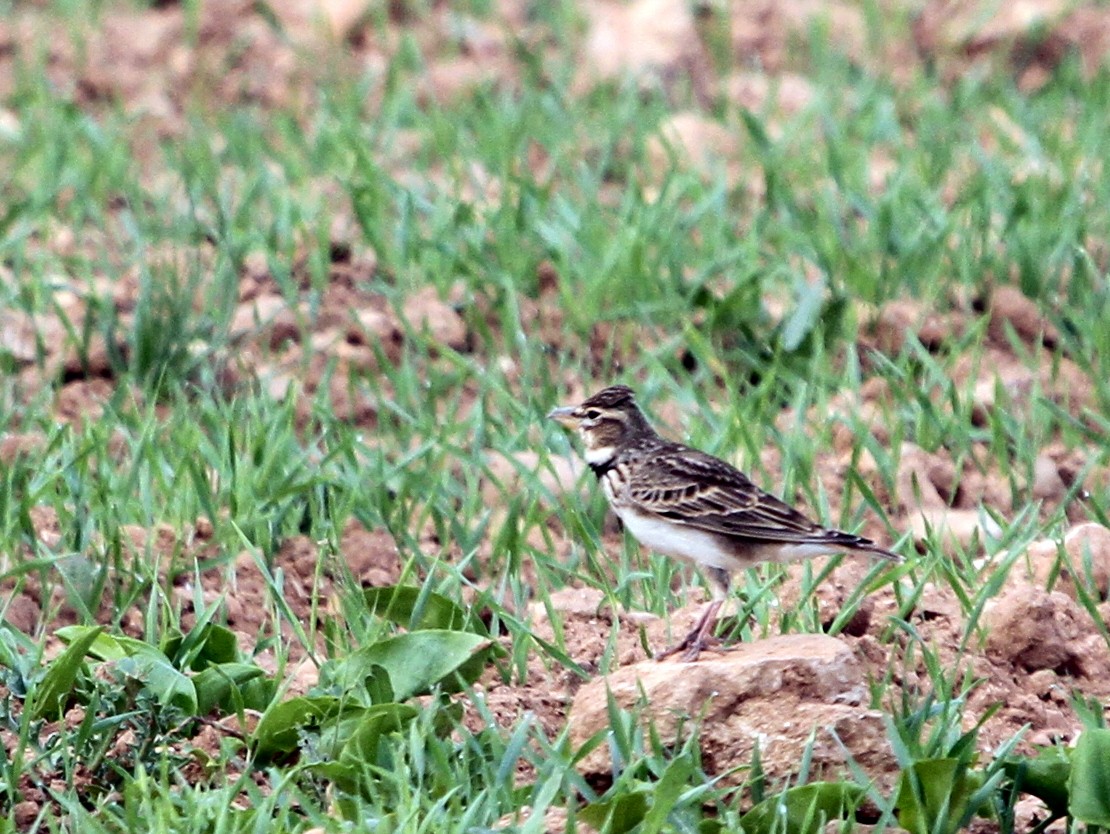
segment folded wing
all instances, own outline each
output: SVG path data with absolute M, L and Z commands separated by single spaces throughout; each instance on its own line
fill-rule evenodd
M 634 477 L 629 480 L 627 498 L 640 509 L 701 530 L 758 542 L 810 543 L 851 550 L 863 550 L 894 559 L 900 558 L 865 538 L 820 526 L 782 501 L 757 487 L 743 473 L 715 458 L 695 450 L 677 446 L 654 458 L 650 480 Z

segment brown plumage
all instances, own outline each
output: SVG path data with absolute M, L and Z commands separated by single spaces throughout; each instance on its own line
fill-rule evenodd
M 640 544 L 664 554 L 686 559 L 705 567 L 714 591 L 713 601 L 690 634 L 680 643 L 658 656 L 662 658 L 682 650 L 685 659 L 694 660 L 709 640 L 709 633 L 728 590 L 731 573 L 767 560 L 781 562 L 821 555 L 864 554 L 901 562 L 901 557 L 866 538 L 822 526 L 752 483 L 744 474 L 719 458 L 659 437 L 636 405 L 633 390 L 620 384 L 602 390 L 579 405 L 554 409 L 548 416 L 579 432 L 585 445 L 585 459 L 594 471 L 612 508 Z

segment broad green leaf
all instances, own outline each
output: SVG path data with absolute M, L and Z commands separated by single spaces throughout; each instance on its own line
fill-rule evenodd
M 388 704 L 398 700 L 394 693 L 388 670 L 376 664 L 372 664 L 365 679 L 365 687 L 371 704 Z
M 77 626 L 67 626 L 58 629 L 55 633 L 58 638 L 70 645 L 91 632 L 96 632 L 95 638 L 86 653 L 100 660 L 119 660 L 131 653 L 125 647 L 116 636 L 106 634 L 103 627 Z
M 387 734 L 400 731 L 420 713 L 417 709 L 409 705 L 396 703 L 371 706 L 363 712 L 356 727 L 339 754 L 338 761 L 342 764 L 357 766 L 361 764 L 376 764 L 378 760 L 379 747 L 382 737 Z
M 971 794 L 983 783 L 982 774 L 962 767 L 959 759 L 945 758 L 917 761 L 902 773 L 895 805 L 899 824 L 913 834 L 954 834 L 976 810 L 968 807 Z
M 34 705 L 31 713 L 33 718 L 61 717 L 71 695 L 86 654 L 102 631 L 104 627 L 95 627 L 87 630 L 72 641 L 68 647 L 49 664 L 42 678 L 34 690 Z
M 179 666 L 187 660 L 190 668 L 195 671 L 199 671 L 211 664 L 237 662 L 240 658 L 238 642 L 234 632 L 222 625 L 208 623 L 193 630 L 181 640 L 173 652 L 166 651 Z
M 68 643 L 81 638 L 84 634 L 95 630 L 100 632 L 88 650 L 88 654 L 98 659 L 108 661 L 118 660 L 151 650 L 160 651 L 155 647 L 144 641 L 122 635 L 112 635 L 103 633 L 103 627 L 75 626 L 67 626 L 57 630 L 56 634 L 59 638 Z
M 467 630 L 488 637 L 488 632 L 483 623 L 447 597 L 412 586 L 395 586 L 365 589 L 363 593 L 366 604 L 372 614 L 400 625 L 409 631 L 432 629 L 458 631 Z
M 240 691 L 239 696 L 242 700 L 243 708 L 264 712 L 272 704 L 277 693 L 278 684 L 273 678 L 267 675 L 251 678 L 239 687 Z M 229 706 L 233 709 L 238 709 L 238 699 L 232 699 Z
M 1031 759 L 1023 758 L 1008 760 L 1003 765 L 1004 772 L 1013 782 L 1018 791 L 1033 795 L 1041 800 L 1054 816 L 1063 816 L 1068 813 L 1069 788 L 1068 783 L 1072 767 L 1068 752 L 1062 748 L 1052 747 L 1041 751 L 1036 757 Z
M 1071 757 L 1072 770 L 1068 781 L 1069 795 L 1068 810 L 1071 816 L 1090 826 L 1110 827 L 1110 729 L 1086 729 L 1079 737 Z
M 157 701 L 164 705 L 173 705 L 190 715 L 197 715 L 197 692 L 191 679 L 176 669 L 169 659 L 159 650 L 144 643 L 144 649 L 115 662 L 117 670 L 133 678 L 152 693 Z
M 296 749 L 300 730 L 306 726 L 317 726 L 349 709 L 361 709 L 361 707 L 344 707 L 339 698 L 332 696 L 299 697 L 275 704 L 265 712 L 255 729 L 253 736 L 256 754 L 262 760 L 279 753 L 290 752 Z
M 625 834 L 640 824 L 646 817 L 648 810 L 647 793 L 642 789 L 620 795 L 610 800 L 593 803 L 579 811 L 578 817 L 592 827 L 600 831 L 605 831 L 609 834 Z
M 695 767 L 689 755 L 682 755 L 669 762 L 664 772 L 654 787 L 651 807 L 644 819 L 643 834 L 657 834 L 662 831 L 669 815 L 683 792 L 688 786 Z
M 848 782 L 816 782 L 791 788 L 776 796 L 769 797 L 752 808 L 741 818 L 740 824 L 746 834 L 812 834 L 823 831 L 828 821 L 846 819 L 851 815 L 866 793 L 864 788 Z
M 308 767 L 314 776 L 331 782 L 341 791 L 333 797 L 338 808 L 342 803 L 350 803 L 351 799 L 359 793 L 359 781 L 362 768 L 351 764 L 344 764 L 337 761 L 314 762 Z M 358 802 L 351 809 L 357 809 Z
M 395 699 L 402 702 L 415 695 L 425 693 L 438 683 L 454 684 L 453 675 L 465 666 L 467 674 L 463 681 L 470 683 L 481 673 L 481 666 L 467 663 L 479 657 L 493 645 L 487 638 L 465 632 L 438 630 L 425 630 L 398 635 L 355 651 L 344 660 L 339 673 L 347 688 L 358 687 L 374 674 L 376 666 L 386 670 Z
M 16 672 L 23 678 L 31 674 L 35 667 L 30 657 L 32 647 L 29 643 L 27 636 L 11 627 L 5 622 L 0 622 L 0 665 L 8 668 Z
M 321 758 L 336 760 L 347 743 L 357 730 L 368 707 L 357 705 L 335 716 L 323 721 L 315 732 L 314 749 L 318 751 Z
M 263 670 L 256 665 L 241 663 L 222 663 L 209 666 L 192 678 L 196 690 L 198 715 L 206 715 L 218 706 L 222 712 L 231 712 L 235 706 L 231 696 L 233 688 L 239 690 L 245 708 L 252 709 L 265 708 L 265 704 L 260 707 L 254 704 L 248 704 L 243 694 L 245 685 L 249 682 L 264 675 Z

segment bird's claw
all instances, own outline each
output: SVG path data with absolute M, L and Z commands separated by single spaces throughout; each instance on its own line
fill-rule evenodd
M 709 635 L 701 635 L 696 631 L 686 636 L 683 640 L 655 655 L 655 661 L 661 661 L 680 652 L 682 662 L 692 662 L 697 660 L 702 650 L 716 647 L 721 645 L 723 641 L 719 638 Z

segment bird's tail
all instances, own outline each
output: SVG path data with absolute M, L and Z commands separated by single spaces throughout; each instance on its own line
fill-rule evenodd
M 885 560 L 895 563 L 901 563 L 905 561 L 903 556 L 899 554 L 884 548 L 869 540 L 863 539 L 856 547 L 857 550 L 873 556 L 877 556 Z

